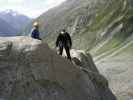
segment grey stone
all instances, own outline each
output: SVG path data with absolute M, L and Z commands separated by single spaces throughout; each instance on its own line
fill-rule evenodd
M 58 55 L 52 50 L 49 48 L 47 44 L 40 42 L 42 41 L 32 39 L 32 38 L 21 36 L 23 37 L 20 37 L 0 38 L 0 92 L 0 98 L 4 98 L 1 100 L 116 100 L 115 96 L 112 93 L 108 87 L 108 83 L 106 79 L 99 73 L 96 67 L 93 63 L 93 62 L 91 57 L 90 64 L 91 62 L 90 66 L 88 61 L 88 68 L 84 61 L 83 62 L 79 60 L 82 66 L 77 65 L 76 65 L 64 58 Z M 84 68 L 82 65 L 86 66 Z

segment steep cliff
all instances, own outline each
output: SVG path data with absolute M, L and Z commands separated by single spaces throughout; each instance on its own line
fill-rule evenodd
M 79 64 L 75 65 L 64 58 L 63 58 L 58 55 L 45 44 L 38 40 L 34 40 L 28 37 L 15 37 L 7 38 L 9 37 L 5 38 L 0 38 L 0 99 L 3 100 L 116 100 L 115 96 L 112 93 L 108 87 L 108 83 L 106 79 L 99 73 L 94 64 L 91 57 L 90 58 L 90 65 L 83 67 Z M 78 61 L 84 65 L 85 65 L 84 59 L 83 64 L 81 59 L 77 58 Z M 82 53 L 78 53 L 77 55 L 84 54 Z M 73 60 L 75 63 L 76 64 L 76 60 Z

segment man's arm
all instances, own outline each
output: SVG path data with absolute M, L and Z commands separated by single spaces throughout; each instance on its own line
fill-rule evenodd
M 70 45 L 71 48 L 72 46 L 72 40 L 70 35 L 69 34 L 68 32 L 67 35 Z
M 56 46 L 57 48 L 60 40 L 60 34 L 59 34 L 56 41 Z
M 33 37 L 34 31 L 34 29 L 32 29 L 30 33 L 30 36 Z

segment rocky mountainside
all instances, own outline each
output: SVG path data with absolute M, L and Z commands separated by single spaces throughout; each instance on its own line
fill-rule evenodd
M 16 35 L 17 30 L 12 27 L 12 26 L 2 19 L 0 17 L 0 36 L 12 36 Z
M 133 50 L 133 1 L 131 0 L 77 0 L 68 0 L 61 5 L 55 8 L 54 8 L 43 14 L 38 18 L 37 17 L 36 21 L 39 21 L 41 27 L 40 28 L 41 34 L 42 32 L 42 37 L 44 37 L 44 41 L 48 43 L 50 47 L 54 47 L 56 39 L 57 36 L 59 31 L 63 28 L 67 29 L 67 31 L 71 34 L 73 42 L 73 48 L 85 50 L 88 54 L 91 53 L 94 58 L 95 61 L 100 72 L 109 80 L 110 86 L 111 88 L 118 98 L 118 100 L 129 100 L 133 98 L 133 88 L 132 83 L 133 77 L 132 78 L 133 67 L 132 69 L 133 61 L 133 56 L 132 58 Z M 25 31 L 27 35 L 32 25 L 30 24 Z
M 10 25 L 16 30 L 17 30 L 17 33 L 19 33 L 25 26 L 31 22 L 31 18 L 28 17 L 24 15 L 18 13 L 18 12 L 11 10 L 7 10 L 0 12 L 0 18 L 4 20 L 5 21 Z
M 74 46 L 73 47 L 77 49 L 83 49 L 87 51 L 87 52 L 94 48 L 91 53 L 95 56 L 101 55 L 103 53 L 110 50 L 110 49 L 118 47 L 121 48 L 124 44 L 121 43 L 127 43 L 131 40 L 128 41 L 128 39 L 132 34 L 133 31 L 132 26 L 133 13 L 132 15 L 133 9 L 133 4 L 132 0 L 83 0 L 68 0 L 61 5 L 55 8 L 54 8 L 43 14 L 38 18 L 35 20 L 39 21 L 41 27 L 40 28 L 42 35 L 49 44 L 51 46 L 53 46 L 57 35 L 59 31 L 63 28 L 67 29 L 71 34 L 73 41 Z M 26 30 L 26 33 L 30 33 L 29 32 L 31 28 L 31 25 L 29 25 Z M 111 50 L 108 54 L 114 51 L 115 50 Z M 123 42 L 126 41 L 127 39 L 127 42 Z
M 89 57 L 89 62 L 88 60 L 89 65 L 85 68 L 84 64 L 85 66 L 84 60 L 77 58 L 75 58 L 74 62 L 79 65 L 75 65 L 63 58 L 58 55 L 45 44 L 38 40 L 35 40 L 28 37 L 12 37 L 8 38 L 0 38 L 0 99 L 3 100 L 116 100 L 115 96 L 112 93 L 108 87 L 108 83 L 106 79 L 99 73 L 93 62 L 91 57 Z M 82 53 L 80 52 L 74 53 L 78 55 L 78 56 L 82 55 L 83 56 L 79 58 L 84 58 L 86 56 Z

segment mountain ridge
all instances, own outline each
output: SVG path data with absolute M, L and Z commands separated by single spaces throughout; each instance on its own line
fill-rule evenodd
M 16 31 L 16 33 L 13 33 L 17 35 L 20 31 L 21 33 L 21 31 L 27 24 L 31 22 L 31 18 L 28 17 L 13 10 L 9 9 L 7 10 L 1 11 L 0 14 L 0 18 L 7 22 L 9 25 L 10 23 L 10 27 L 11 25 Z
M 16 30 L 15 30 L 12 26 L 2 19 L 0 17 L 0 36 L 15 36 L 17 34 L 14 34 L 18 31 Z
M 116 3 L 115 0 L 100 0 L 102 1 L 96 0 L 89 0 L 84 1 L 80 0 L 73 0 L 71 1 L 67 1 L 65 2 L 61 5 L 55 8 L 54 8 L 43 14 L 34 21 L 39 21 L 40 25 L 40 30 L 42 34 L 41 36 L 45 38 L 44 39 L 52 48 L 54 45 L 55 40 L 56 42 L 56 38 L 60 30 L 64 28 L 71 34 L 74 44 L 73 48 L 78 49 L 83 49 L 87 52 L 88 52 L 94 48 L 99 44 L 100 44 L 109 40 L 109 42 L 102 47 L 97 50 L 97 53 L 93 54 L 95 52 L 92 52 L 92 55 L 99 55 L 104 52 L 108 51 L 108 49 L 114 48 L 119 45 L 129 37 L 132 35 L 132 7 L 132 1 L 130 0 L 118 0 Z M 27 28 L 25 33 L 29 33 L 32 26 L 31 23 Z M 114 44 L 114 41 L 118 41 L 116 42 Z

